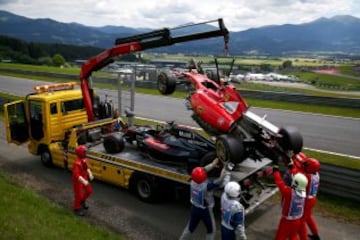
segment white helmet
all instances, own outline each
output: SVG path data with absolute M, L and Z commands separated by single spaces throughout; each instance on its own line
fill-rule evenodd
M 224 190 L 228 197 L 232 198 L 236 198 L 239 197 L 239 196 L 241 192 L 241 187 L 237 182 L 231 181 L 232 182 L 228 182 L 225 187 Z
M 306 196 L 306 189 L 308 182 L 308 180 L 304 174 L 300 173 L 296 173 L 293 177 L 292 180 L 291 187 L 295 189 L 298 196 L 305 198 Z

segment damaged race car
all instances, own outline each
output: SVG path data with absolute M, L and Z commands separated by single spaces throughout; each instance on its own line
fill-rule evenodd
M 193 112 L 192 117 L 202 129 L 211 136 L 217 137 L 215 145 L 217 156 L 223 163 L 231 162 L 235 164 L 239 163 L 248 158 L 256 160 L 260 160 L 264 158 L 274 159 L 279 157 L 284 159 L 300 152 L 303 145 L 303 138 L 296 127 L 290 126 L 280 128 L 267 121 L 265 117 L 261 117 L 252 112 L 248 105 L 236 88 L 227 81 L 223 81 L 220 77 L 218 68 L 217 59 L 215 59 L 217 71 L 216 75 L 206 73 L 199 63 L 193 61 L 188 70 L 184 71 L 175 69 L 171 70 L 169 69 L 159 73 L 157 81 L 157 86 L 160 93 L 164 95 L 168 95 L 173 93 L 178 85 L 184 85 L 189 93 L 186 99 L 186 107 Z M 231 69 L 225 79 L 230 75 Z

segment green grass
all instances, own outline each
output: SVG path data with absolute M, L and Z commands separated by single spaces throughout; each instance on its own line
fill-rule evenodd
M 340 116 L 347 117 L 360 118 L 360 110 L 356 108 L 344 108 L 327 106 L 323 106 L 304 104 L 289 103 L 287 102 L 274 101 L 262 100 L 247 98 L 246 100 L 247 102 L 250 106 L 267 108 L 287 110 L 297 111 L 304 112 L 322 114 L 327 115 Z
M 0 68 L 9 69 L 16 69 L 27 70 L 31 71 L 44 72 L 59 73 L 64 74 L 79 75 L 80 71 L 80 67 L 64 67 L 64 68 L 48 66 L 34 65 L 25 64 L 7 63 L 0 63 Z
M 318 199 L 316 204 L 315 211 L 320 213 L 322 216 L 326 217 L 340 221 L 353 224 L 360 225 L 360 202 L 354 201 L 340 197 L 334 196 L 320 192 L 318 195 Z M 320 183 L 320 189 L 321 187 L 321 181 Z
M 297 73 L 292 73 L 301 79 L 302 81 L 307 82 L 319 88 L 330 89 L 338 90 L 355 91 L 360 91 L 360 81 L 355 79 L 343 76 L 338 76 L 334 75 L 324 74 L 309 72 L 295 72 Z
M 321 163 L 325 163 L 337 166 L 354 169 L 359 170 L 360 170 L 360 158 L 355 158 L 344 156 L 343 156 L 321 152 L 316 151 L 307 149 L 304 149 L 303 152 L 308 156 L 318 159 Z
M 76 217 L 71 211 L 67 210 L 43 197 L 38 195 L 31 191 L 15 184 L 11 181 L 10 177 L 0 173 L 0 233 L 1 239 L 29 239 L 46 240 L 51 239 L 55 240 L 72 239 L 87 239 L 91 240 L 116 239 L 120 240 L 125 238 L 110 231 L 108 229 L 97 226 L 87 221 Z
M 342 74 L 354 76 L 356 76 L 360 77 L 360 69 L 359 69 L 356 71 L 355 72 L 354 65 L 343 65 L 336 68 L 340 71 L 341 75 Z
M 267 84 L 252 82 L 243 82 L 245 83 L 238 84 L 234 84 L 238 90 L 243 90 L 267 91 L 276 92 L 282 92 L 298 94 L 303 94 L 312 96 L 329 97 L 355 98 L 360 98 L 360 95 L 347 94 L 346 92 L 342 91 L 327 91 L 315 89 L 308 89 L 296 87 L 292 87 L 291 85 L 288 87 L 271 85 Z

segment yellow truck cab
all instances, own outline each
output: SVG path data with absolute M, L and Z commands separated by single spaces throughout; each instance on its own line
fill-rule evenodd
M 50 165 L 51 161 L 49 153 L 49 149 L 52 143 L 63 140 L 65 136 L 66 131 L 73 127 L 87 122 L 87 117 L 82 98 L 82 94 L 80 89 L 75 88 L 76 83 L 63 83 L 59 84 L 53 84 L 38 86 L 34 87 L 35 92 L 27 95 L 25 99 L 5 104 L 5 119 L 7 138 L 8 141 L 16 144 L 21 144 L 29 141 L 28 147 L 30 153 L 37 155 L 41 155 L 42 162 L 46 165 Z

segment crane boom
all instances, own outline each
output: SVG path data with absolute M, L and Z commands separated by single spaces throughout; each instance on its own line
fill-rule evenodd
M 133 52 L 137 52 L 148 49 L 172 45 L 178 43 L 223 36 L 226 46 L 229 40 L 229 33 L 222 19 L 215 20 L 202 23 L 188 25 L 180 27 L 174 29 L 194 27 L 193 26 L 218 21 L 218 28 L 215 30 L 206 31 L 189 34 L 185 34 L 178 36 L 171 36 L 171 29 L 166 28 L 132 36 L 116 39 L 114 47 L 110 48 L 91 58 L 82 65 L 80 76 L 81 88 L 89 122 L 95 120 L 93 104 L 94 104 L 93 97 L 93 91 L 90 85 L 90 79 L 92 72 L 99 70 L 113 62 L 115 57 Z

